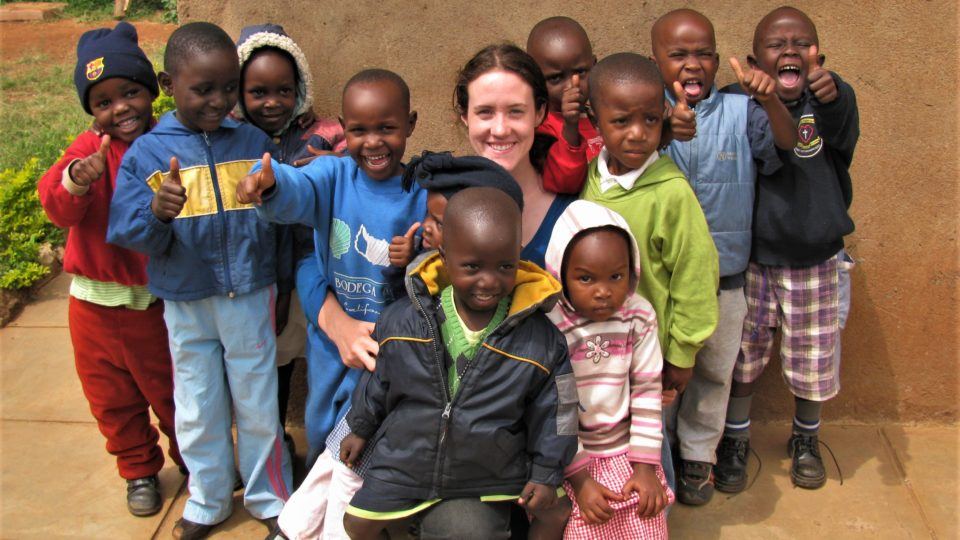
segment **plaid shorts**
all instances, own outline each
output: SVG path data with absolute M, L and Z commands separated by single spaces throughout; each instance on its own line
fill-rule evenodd
M 832 257 L 820 264 L 802 268 L 768 266 L 750 263 L 746 273 L 745 294 L 748 308 L 741 339 L 741 349 L 734 371 L 734 380 L 744 383 L 754 382 L 761 375 L 771 356 L 775 333 L 778 328 L 782 330 L 780 354 L 783 378 L 795 396 L 813 401 L 825 401 L 835 396 L 839 390 L 839 377 L 834 368 L 834 354 L 839 335 L 838 308 L 838 258 Z

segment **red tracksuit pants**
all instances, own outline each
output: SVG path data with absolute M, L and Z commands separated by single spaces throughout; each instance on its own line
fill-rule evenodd
M 101 432 L 107 439 L 106 450 L 116 457 L 120 476 L 127 480 L 151 476 L 162 468 L 164 458 L 157 429 L 151 425 L 150 406 L 159 420 L 159 426 L 170 442 L 169 456 L 180 466 L 182 462 L 175 438 L 172 365 L 163 313 L 163 301 L 158 301 L 143 311 L 117 307 L 105 307 L 71 297 L 69 301 L 69 324 L 74 351 L 76 367 L 84 393 Z

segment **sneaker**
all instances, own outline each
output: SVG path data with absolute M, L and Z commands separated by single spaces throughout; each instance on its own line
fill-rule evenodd
M 794 432 L 788 442 L 788 455 L 792 457 L 791 478 L 795 486 L 807 489 L 818 489 L 826 483 L 826 473 L 819 450 L 818 435 L 807 435 Z
M 714 490 L 711 474 L 712 465 L 706 462 L 681 460 L 680 465 L 680 472 L 677 483 L 677 500 L 686 505 L 698 506 L 706 504 L 711 500 Z
M 726 493 L 739 493 L 745 489 L 747 481 L 747 461 L 749 450 L 749 439 L 736 438 L 723 436 L 717 450 L 717 462 L 714 466 L 714 483 L 717 490 Z
M 132 515 L 142 517 L 154 515 L 160 511 L 162 507 L 162 498 L 158 486 L 158 480 L 156 475 L 132 480 L 127 480 L 127 508 Z
M 184 518 L 182 518 L 176 521 L 173 531 L 173 538 L 181 540 L 200 540 L 207 537 L 216 525 L 208 525 L 193 522 Z

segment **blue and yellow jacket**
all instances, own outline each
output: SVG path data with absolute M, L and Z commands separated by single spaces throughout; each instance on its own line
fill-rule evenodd
M 236 296 L 254 291 L 276 282 L 276 254 L 274 225 L 259 220 L 253 205 L 237 203 L 236 186 L 265 152 L 274 149 L 268 136 L 255 127 L 227 118 L 215 132 L 199 133 L 185 128 L 171 112 L 164 115 L 153 129 L 136 140 L 124 157 L 111 203 L 107 241 L 148 255 L 148 288 L 155 295 L 166 300 L 184 301 L 201 299 L 217 295 Z M 174 156 L 179 159 L 181 181 L 187 192 L 187 201 L 180 215 L 170 223 L 159 221 L 150 209 L 151 202 L 165 175 L 169 173 L 169 161 Z

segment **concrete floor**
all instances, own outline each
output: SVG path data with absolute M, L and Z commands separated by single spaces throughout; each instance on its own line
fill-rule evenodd
M 166 505 L 157 516 L 135 519 L 126 512 L 124 483 L 116 473 L 115 461 L 104 451 L 104 441 L 93 421 L 77 380 L 67 326 L 66 303 L 69 276 L 64 274 L 52 281 L 12 324 L 0 332 L 0 538 L 168 538 L 187 496 L 182 476 L 169 463 L 160 476 Z M 670 513 L 670 532 L 674 538 L 785 538 L 808 537 L 839 538 L 958 538 L 958 426 L 827 425 L 820 436 L 835 452 L 845 482 L 841 486 L 837 469 L 824 450 L 830 480 L 824 488 L 814 492 L 791 487 L 785 446 L 789 430 L 787 423 L 755 426 L 752 445 L 761 458 L 751 457 L 751 474 L 755 481 L 746 492 L 732 497 L 718 493 L 710 504 L 700 509 L 676 505 Z M 233 515 L 212 538 L 264 538 L 267 529 L 244 511 L 237 493 Z M 305 447 L 302 430 L 292 429 L 302 458 Z

